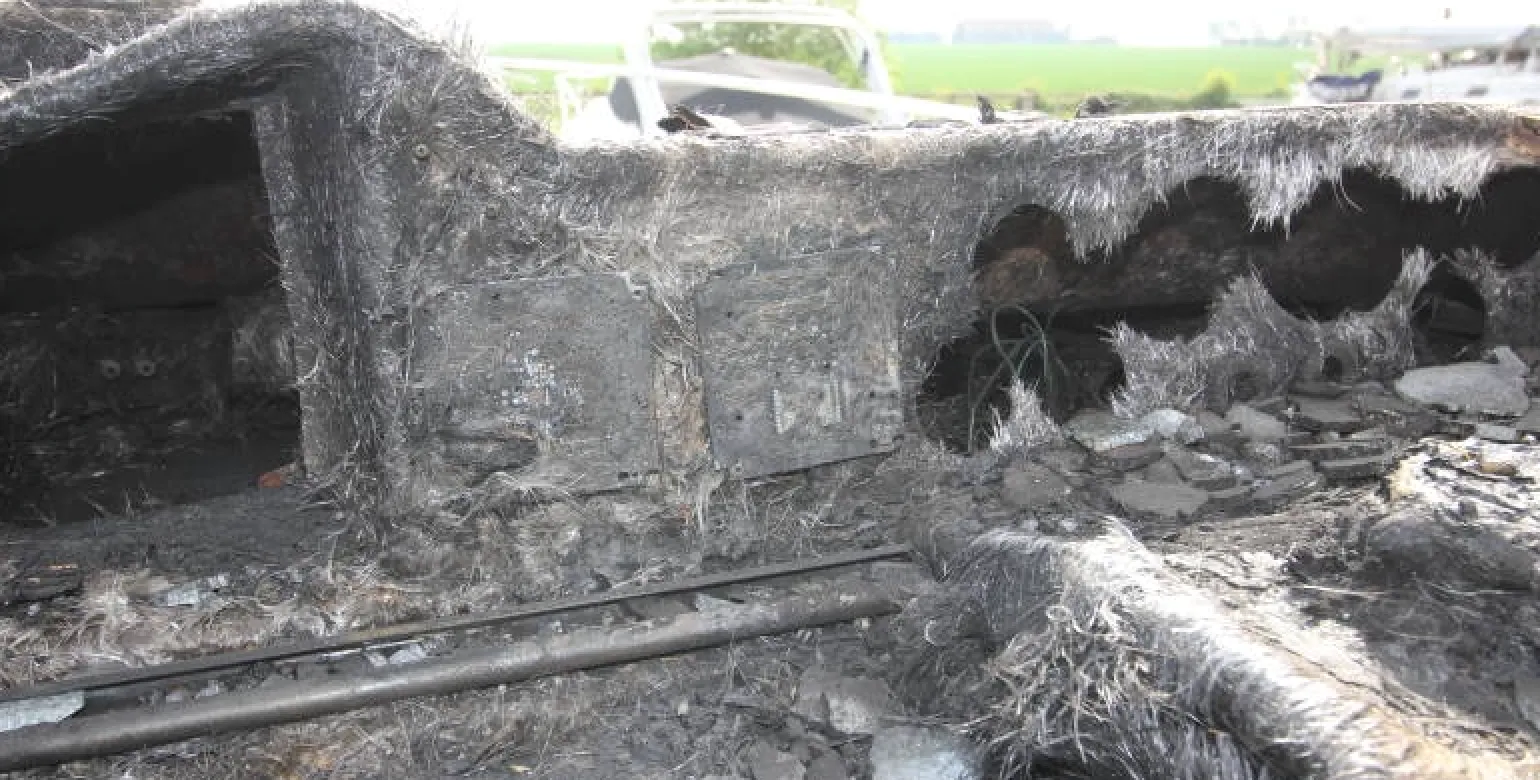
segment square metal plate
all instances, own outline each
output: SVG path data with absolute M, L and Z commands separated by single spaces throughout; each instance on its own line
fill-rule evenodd
M 457 286 L 435 297 L 414 329 L 415 438 L 437 480 L 469 485 L 497 472 L 521 486 L 590 493 L 633 485 L 658 467 L 656 424 L 650 405 L 651 371 L 650 320 L 641 289 L 632 286 L 624 275 L 596 274 Z
M 795 259 L 777 265 L 745 264 L 719 270 L 696 294 L 697 329 L 701 338 L 708 424 L 714 457 L 735 476 L 750 477 L 801 470 L 816 465 L 890 451 L 903 425 L 894 269 L 879 253 L 867 250 L 845 250 Z

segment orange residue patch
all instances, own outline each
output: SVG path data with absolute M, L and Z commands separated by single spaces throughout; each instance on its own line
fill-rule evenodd
M 1522 155 L 1533 158 L 1540 158 L 1540 117 L 1533 117 L 1526 116 L 1519 117 L 1514 129 L 1507 138 L 1507 144 L 1510 149 Z
M 258 479 L 258 487 L 266 489 L 278 488 L 283 487 L 286 483 L 286 469 L 276 469 L 262 474 Z

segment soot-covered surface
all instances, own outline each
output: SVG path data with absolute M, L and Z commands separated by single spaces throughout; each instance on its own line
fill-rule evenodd
M 108 510 L 171 504 L 252 488 L 258 476 L 292 461 L 298 436 L 298 406 L 281 375 L 254 381 L 248 366 L 273 344 L 249 339 L 253 320 L 282 314 L 286 304 L 277 290 L 278 265 L 249 111 L 121 125 L 104 121 L 9 151 L 0 160 L 0 198 L 9 204 L 0 220 L 0 323 L 5 362 L 0 370 L 0 426 L 6 431 L 0 482 L 5 521 L 48 524 L 84 519 Z
M 1061 421 L 1084 406 L 1107 406 L 1126 383 L 1124 366 L 1106 336 L 1118 324 L 1159 340 L 1195 337 L 1232 279 L 1254 273 L 1270 298 L 1293 316 L 1332 321 L 1351 311 L 1368 312 L 1386 298 L 1403 269 L 1403 257 L 1419 248 L 1448 259 L 1458 250 L 1482 251 L 1494 266 L 1510 269 L 1529 266 L 1540 249 L 1540 232 L 1533 220 L 1534 204 L 1540 201 L 1540 173 L 1525 168 L 1493 176 L 1472 200 L 1450 197 L 1430 202 L 1413 198 L 1395 182 L 1359 169 L 1345 172 L 1340 181 L 1326 182 L 1286 226 L 1256 224 L 1237 185 L 1208 177 L 1186 182 L 1153 207 L 1125 241 L 1086 260 L 1075 257 L 1063 218 L 1039 206 L 1025 205 L 1003 218 L 975 249 L 976 290 L 982 315 L 970 334 L 944 345 L 919 394 L 920 416 L 928 433 L 967 453 L 983 445 L 994 413 L 1007 414 L 1006 391 L 1014 380 L 1034 385 L 1052 415 Z M 1428 363 L 1470 358 L 1487 337 L 1486 304 L 1471 275 L 1452 262 L 1439 262 L 1413 304 L 1417 354 Z M 1497 333 L 1504 341 L 1520 334 Z
M 0 4 L 0 74 L 0 85 L 25 81 L 48 71 L 73 65 L 115 44 L 134 38 L 153 26 L 166 22 L 179 12 L 194 4 L 194 0 L 10 0 Z
M 1344 170 L 1339 180 L 1321 181 L 1311 199 L 1284 224 L 1257 224 L 1237 183 L 1205 177 L 1184 182 L 1151 207 L 1131 237 L 1082 263 L 1075 256 L 1062 218 L 1040 206 L 1026 205 L 1002 219 L 974 254 L 983 308 L 1015 304 L 1038 310 L 1072 311 L 1157 305 L 1207 305 L 1218 293 L 1215 282 L 1255 270 L 1271 294 L 1289 310 L 1330 319 L 1348 309 L 1367 310 L 1382 300 L 1399 273 L 1403 254 L 1421 247 L 1442 257 L 1462 248 L 1484 251 L 1504 269 L 1523 265 L 1540 250 L 1540 232 L 1533 224 L 1533 205 L 1540 196 L 1540 171 L 1523 169 L 1496 174 L 1471 198 L 1449 196 L 1430 201 L 1414 197 L 1397 181 L 1362 170 Z
M 295 327 L 306 466 L 348 494 L 392 512 L 433 511 L 463 501 L 517 502 L 526 472 L 466 481 L 447 471 L 419 471 L 415 452 L 447 446 L 441 427 L 422 415 L 440 405 L 411 397 L 411 388 L 435 381 L 412 370 L 413 331 L 444 288 L 455 285 L 622 271 L 647 287 L 646 308 L 659 349 L 651 365 L 663 487 L 682 498 L 716 477 L 698 361 L 701 332 L 688 302 L 713 271 L 740 263 L 798 263 L 830 251 L 878 248 L 892 268 L 893 305 L 900 325 L 894 356 L 906 397 L 912 399 L 943 343 L 966 334 L 979 313 L 971 259 L 977 244 L 1006 214 L 1031 203 L 1063 218 L 1065 242 L 1077 258 L 1126 243 L 1154 207 L 1191 182 L 1228 181 L 1248 219 L 1264 227 L 1302 222 L 1316 194 L 1355 170 L 1372 170 L 1415 199 L 1477 198 L 1486 184 L 1533 159 L 1540 140 L 1533 122 L 1506 109 L 1469 106 L 1391 105 L 906 129 L 873 129 L 741 138 L 686 137 L 622 146 L 564 147 L 513 106 L 493 81 L 452 49 L 416 35 L 396 20 L 344 3 L 294 2 L 192 14 L 78 69 L 34 80 L 0 101 L 8 132 L 0 147 L 23 147 L 106 116 L 187 115 L 257 96 L 256 130 Z M 1175 283 L 1176 253 L 1139 269 L 1153 295 L 1202 304 L 1235 268 L 1213 268 L 1197 282 Z M 1532 305 L 1516 295 L 1503 307 L 1508 328 L 1520 328 Z M 1481 283 L 1501 287 L 1515 272 L 1494 265 Z M 557 450 L 582 444 L 552 438 L 540 445 Z
M 88 572 L 80 590 L 4 611 L 6 681 L 52 679 L 100 664 L 131 664 L 577 593 L 890 541 L 915 541 L 949 578 L 1004 618 L 953 653 L 947 620 L 976 612 L 912 605 L 918 634 L 884 623 L 743 644 L 719 653 L 457 698 L 408 703 L 239 737 L 202 740 L 65 769 L 90 775 L 653 776 L 748 774 L 762 744 L 808 771 L 833 751 L 840 772 L 863 773 L 874 737 L 839 733 L 795 708 L 803 675 L 820 664 L 884 679 L 899 695 L 884 725 L 915 718 L 974 724 L 996 749 L 996 769 L 1032 764 L 1095 777 L 1132 766 L 1146 776 L 1261 776 L 1367 776 L 1385 768 L 1415 777 L 1427 756 L 1498 777 L 1521 764 L 1533 733 L 1483 720 L 1527 705 L 1472 707 L 1421 720 L 1445 685 L 1345 687 L 1324 679 L 1341 670 L 1404 673 L 1384 658 L 1276 662 L 1302 636 L 1342 650 L 1344 618 L 1270 641 L 1278 622 L 1251 619 L 1272 602 L 1240 600 L 1148 551 L 1197 527 L 1287 510 L 1328 483 L 1353 486 L 1437 425 L 1475 427 L 1399 398 L 1388 384 L 1417 361 L 1411 309 L 1447 245 L 1404 251 L 1401 233 L 1356 232 L 1327 193 L 1333 181 L 1373 169 L 1394 187 L 1370 211 L 1390 231 L 1404 199 L 1476 198 L 1540 156 L 1537 124 L 1506 109 L 1461 106 L 1381 106 L 724 138 L 689 136 L 626 146 L 561 147 L 459 55 L 390 19 L 345 3 L 299 2 L 197 14 L 71 71 L 36 79 L 0 97 L 0 153 L 22 156 L 114 117 L 125 127 L 250 106 L 287 300 L 251 287 L 182 306 L 180 382 L 131 404 L 155 430 L 182 431 L 159 399 L 177 398 L 196 421 L 295 378 L 303 396 L 306 463 L 331 491 L 270 490 L 116 517 L 118 535 L 7 529 L 8 567 L 72 560 Z M 446 291 L 603 274 L 624 278 L 651 336 L 623 365 L 646 361 L 649 381 L 636 383 L 656 426 L 658 474 L 636 487 L 593 495 L 531 496 L 520 471 L 420 470 L 420 456 L 489 432 L 517 455 L 605 444 L 563 439 L 550 418 L 506 431 L 512 389 L 479 385 L 464 418 L 498 423 L 458 430 L 435 424 L 440 397 L 418 395 L 478 365 L 418 365 L 412 358 Z M 870 364 L 897 367 L 907 429 L 894 453 L 744 480 L 712 460 L 703 344 L 720 333 L 690 305 L 704 282 L 726 267 L 791 266 L 855 248 L 889 262 L 887 306 L 898 330 Z M 989 451 L 967 461 L 919 435 L 910 404 L 943 344 L 970 331 L 981 305 L 972 257 L 980 240 L 1023 203 L 1061 220 L 1068 261 L 1120 246 L 1153 254 L 1120 270 L 1160 299 L 1144 334 L 1124 328 L 1112 344 L 1123 369 L 1089 384 L 1119 412 L 1094 421 L 1122 426 L 1152 410 L 1178 415 L 1169 440 L 1095 449 L 1059 427 L 1025 388 L 1011 388 L 1011 420 L 987 424 Z M 1317 282 L 1347 270 L 1386 285 L 1356 292 L 1373 312 L 1317 324 L 1297 318 L 1277 279 L 1248 280 L 1223 263 L 1192 283 L 1178 260 L 1235 259 L 1227 240 L 1177 241 L 1189 223 L 1255 251 L 1288 255 L 1270 225 L 1305 231 L 1319 217 L 1334 228 L 1313 235 L 1328 250 L 1345 230 L 1376 262 L 1340 255 Z M 1447 259 L 1482 298 L 1486 341 L 1534 334 L 1533 261 L 1512 263 L 1511 223 L 1498 219 L 1481 251 Z M 227 360 L 185 335 L 216 333 L 210 310 L 243 312 Z M 162 596 L 213 572 L 228 575 L 218 593 L 188 606 Z M 1109 309 L 1085 306 L 1053 322 L 1086 342 Z M 130 351 L 157 333 L 156 310 L 131 307 L 108 313 L 134 325 Z M 1108 731 L 1084 730 L 1063 703 L 1094 692 Z M 1515 684 L 1475 679 L 1475 698 L 1511 694 L 1534 666 L 1504 657 Z M 965 578 L 951 556 L 991 527 L 1017 535 L 990 537 Z M 863 311 L 834 295 L 807 319 L 819 326 Z M 1266 524 L 1314 541 L 1327 524 L 1294 515 Z M 1294 447 L 1336 448 L 1370 462 L 1317 464 Z M 1451 653 L 1456 689 L 1484 655 Z M 1246 589 L 1282 590 L 1278 577 L 1241 570 Z M 1284 399 L 1302 381 L 1341 404 Z M 1371 434 L 1385 410 L 1405 412 L 1394 437 Z M 1265 544 L 1260 534 L 1232 551 L 1253 569 Z M 571 305 L 562 316 L 614 320 L 612 308 Z M 756 368 L 753 342 L 732 350 L 733 365 Z M 224 558 L 218 536 L 226 523 L 244 530 Z M 1175 441 L 1198 424 L 1215 445 Z M 283 308 L 293 313 L 293 354 L 284 347 Z M 42 392 L 27 427 L 52 418 Z M 1315 571 L 1307 587 L 1352 586 Z M 1184 182 L 1208 205 L 1182 205 Z M 1073 418 L 1087 400 L 1047 410 Z M 1064 266 L 1094 282 L 1098 266 Z
M 248 294 L 276 280 L 278 270 L 250 112 L 239 111 L 206 116 L 175 118 L 125 126 L 115 122 L 88 125 L 8 152 L 0 161 L 0 198 L 8 204 L 0 219 L 0 271 L 6 282 L 0 290 L 0 311 L 29 313 L 89 305 L 111 310 L 204 306 L 234 295 Z

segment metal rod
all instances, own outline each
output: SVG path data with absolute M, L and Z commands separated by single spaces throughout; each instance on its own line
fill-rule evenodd
M 897 612 L 898 604 L 874 585 L 861 584 L 820 595 L 797 597 L 761 605 L 746 605 L 685 614 L 666 621 L 637 623 L 611 629 L 583 629 L 451 657 L 377 669 L 338 679 L 285 684 L 26 727 L 0 734 L 0 771 L 11 771 L 109 755 L 204 736 L 314 718 L 413 697 L 445 694 L 582 670 L 637 661 L 725 644 L 732 641 Z
M 289 644 L 202 656 L 177 662 L 77 677 L 33 686 L 0 691 L 0 702 L 55 695 L 62 693 L 139 684 L 181 676 L 352 649 L 450 631 L 462 631 L 536 617 L 615 604 L 629 599 L 663 596 L 908 556 L 912 549 L 906 545 L 891 545 L 822 557 L 715 574 L 630 589 L 612 591 L 473 614 L 387 626 Z

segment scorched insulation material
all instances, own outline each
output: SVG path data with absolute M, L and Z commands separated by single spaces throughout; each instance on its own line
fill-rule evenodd
M 1082 256 L 1125 240 L 1147 211 L 1196 177 L 1234 181 L 1258 225 L 1282 223 L 1350 168 L 1376 171 L 1416 198 L 1473 197 L 1499 171 L 1532 162 L 1540 143 L 1534 120 L 1494 106 L 1385 105 L 904 129 L 866 129 L 737 138 L 691 137 L 579 148 L 560 145 L 461 52 L 425 39 L 395 20 L 347 3 L 294 1 L 190 14 L 75 67 L 31 79 L 0 99 L 0 153 L 13 151 L 109 119 L 122 125 L 220 109 L 240 100 L 252 107 L 295 334 L 294 366 L 304 405 L 304 465 L 348 494 L 401 510 L 476 504 L 551 492 L 655 486 L 674 489 L 727 464 L 719 421 L 770 420 L 780 450 L 853 454 L 891 450 L 898 437 L 824 423 L 889 412 L 858 405 L 889 393 L 889 365 L 896 366 L 904 429 L 915 433 L 913 399 L 941 344 L 964 333 L 977 316 L 971 257 L 976 244 L 1004 216 L 1030 203 L 1062 216 L 1071 246 Z M 838 365 L 790 365 L 795 377 L 718 414 L 699 364 L 712 327 L 696 320 L 696 295 L 717 272 L 741 274 L 766 265 L 812 275 L 851 272 L 863 256 L 884 266 L 884 299 L 802 301 L 805 329 L 762 332 L 741 343 L 737 365 L 754 365 L 754 354 L 804 355 L 809 333 L 834 332 L 833 355 L 869 355 Z M 554 309 L 507 331 L 453 318 L 463 290 L 534 279 L 551 291 Z M 602 368 L 561 332 L 644 322 L 650 350 L 614 343 L 612 368 Z M 872 308 L 889 312 L 896 331 L 887 343 L 833 327 Z M 1248 268 L 1204 267 L 1216 294 Z M 806 468 L 819 457 L 778 460 L 775 468 Z M 467 381 L 495 365 L 502 382 Z M 607 283 L 613 298 L 581 292 Z M 600 399 L 583 389 L 602 385 L 614 389 Z

